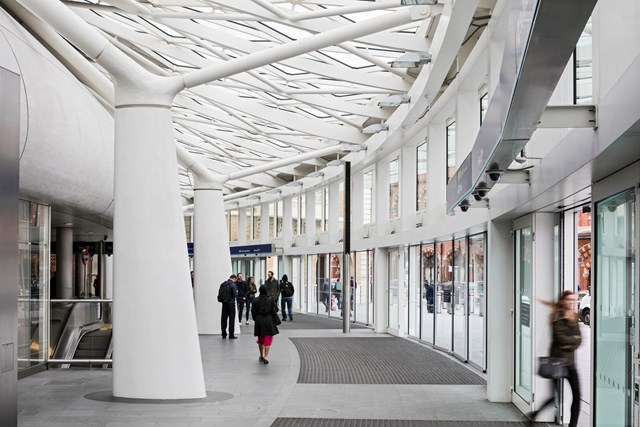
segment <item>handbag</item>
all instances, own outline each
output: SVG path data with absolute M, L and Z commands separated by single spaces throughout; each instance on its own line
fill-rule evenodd
M 280 325 L 282 322 L 278 314 L 274 311 L 271 311 L 272 315 L 275 325 Z
M 565 378 L 568 377 L 568 368 L 566 362 L 564 358 L 548 357 L 539 357 L 538 375 L 544 378 L 553 379 Z

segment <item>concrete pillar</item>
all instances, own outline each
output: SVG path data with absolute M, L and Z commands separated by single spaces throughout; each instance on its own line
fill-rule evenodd
M 85 278 L 86 272 L 84 263 L 82 261 L 82 255 L 77 253 L 74 257 L 75 259 L 75 263 L 74 286 L 75 290 L 73 294 L 74 297 L 78 297 L 82 293 L 84 292 L 85 282 Z
M 378 333 L 385 333 L 387 329 L 388 317 L 388 249 L 376 247 L 374 255 L 374 297 L 375 311 L 374 330 Z
M 104 274 L 104 278 L 103 299 L 113 299 L 113 265 L 114 255 L 104 255 L 104 268 L 103 270 Z
M 194 285 L 196 316 L 199 334 L 221 334 L 220 320 L 221 314 L 221 305 L 217 300 L 218 287 L 232 272 L 227 231 L 224 219 L 224 206 L 222 190 L 218 189 L 196 188 L 194 192 L 194 214 L 193 218 L 194 232 Z
M 71 299 L 74 295 L 73 270 L 73 229 L 69 227 L 60 227 L 56 229 L 56 297 L 59 299 Z
M 486 283 L 487 309 L 487 397 L 490 402 L 511 402 L 511 392 L 513 368 L 513 294 L 514 290 L 513 279 L 513 237 L 511 233 L 512 225 L 511 221 L 494 221 L 489 223 L 488 230 L 488 253 Z

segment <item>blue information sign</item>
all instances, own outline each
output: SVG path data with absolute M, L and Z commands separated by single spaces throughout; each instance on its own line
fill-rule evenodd
M 230 246 L 230 253 L 232 256 L 235 255 L 263 254 L 274 253 L 274 248 L 273 244 L 260 244 L 258 245 Z

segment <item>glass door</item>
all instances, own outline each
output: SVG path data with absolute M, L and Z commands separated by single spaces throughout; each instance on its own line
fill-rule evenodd
M 388 296 L 389 300 L 388 309 L 388 327 L 394 329 L 399 329 L 399 298 L 398 294 L 399 288 L 399 250 L 395 248 L 388 251 Z
M 485 330 L 484 326 L 485 300 L 485 287 L 486 285 L 484 272 L 485 270 L 485 235 L 482 234 L 469 237 L 469 266 L 468 270 L 469 296 L 469 307 L 468 311 L 469 315 L 468 331 L 469 341 L 469 361 L 483 369 L 485 368 Z
M 418 337 L 419 335 L 420 306 L 418 305 L 421 300 L 420 295 L 421 286 L 419 285 L 420 281 L 420 246 L 410 246 L 408 251 L 409 267 L 407 271 L 409 276 L 408 285 L 409 283 L 408 297 L 409 301 L 408 306 L 408 334 L 413 337 Z
M 435 245 L 432 243 L 421 246 L 421 256 L 422 260 L 421 267 L 422 292 L 421 331 L 421 339 L 432 344 L 434 343 L 434 325 L 435 299 L 435 271 L 436 267 L 435 252 Z
M 467 282 L 467 245 L 466 238 L 462 238 L 454 241 L 453 252 L 454 277 L 453 278 L 453 296 L 454 314 L 453 318 L 454 324 L 454 339 L 453 343 L 454 349 L 454 353 L 466 361 L 467 357 L 467 307 L 468 303 Z
M 595 280 L 591 304 L 594 333 L 595 356 L 594 389 L 594 426 L 634 426 L 634 362 L 633 358 L 635 341 L 634 320 L 637 281 L 636 260 L 636 193 L 631 189 L 596 203 L 595 242 Z
M 437 271 L 435 303 L 436 307 L 435 336 L 435 345 L 445 350 L 450 351 L 452 347 L 453 296 L 453 246 L 452 241 L 436 242 Z
M 529 405 L 531 401 L 532 369 L 532 334 L 531 315 L 532 293 L 532 254 L 533 250 L 532 229 L 530 225 L 514 230 L 515 268 L 515 344 L 515 392 Z

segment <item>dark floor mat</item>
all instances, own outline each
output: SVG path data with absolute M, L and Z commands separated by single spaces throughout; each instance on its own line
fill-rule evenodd
M 342 319 L 328 318 L 325 314 L 324 316 L 308 315 L 294 313 L 294 319 L 292 322 L 288 321 L 284 321 L 278 328 L 287 329 L 342 329 L 343 325 Z M 358 324 L 354 324 L 353 322 L 349 324 L 351 329 L 365 329 L 368 327 Z
M 429 420 L 383 420 L 361 419 L 332 419 L 310 418 L 277 418 L 270 427 L 458 427 L 524 427 L 529 425 L 525 422 L 478 421 L 451 421 Z M 535 427 L 548 427 L 548 424 L 536 423 Z
M 400 338 L 391 337 L 369 338 L 291 338 L 299 353 L 301 362 L 298 383 L 327 384 L 432 384 L 465 385 L 484 385 L 485 381 L 465 366 L 436 351 Z

